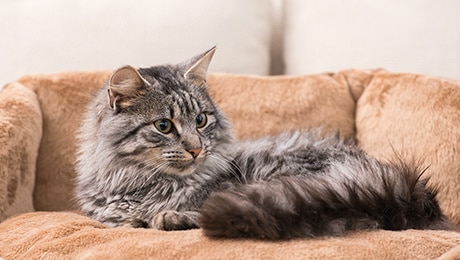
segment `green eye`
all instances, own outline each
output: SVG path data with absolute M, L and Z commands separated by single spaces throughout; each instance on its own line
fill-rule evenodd
M 173 123 L 168 119 L 161 119 L 154 122 L 155 127 L 161 132 L 161 133 L 166 134 L 170 133 L 172 129 L 173 125 Z
M 207 123 L 207 119 L 206 114 L 202 113 L 200 113 L 196 118 L 196 127 L 199 128 L 203 128 Z

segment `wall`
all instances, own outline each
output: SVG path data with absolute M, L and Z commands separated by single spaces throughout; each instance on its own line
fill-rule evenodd
M 15 1 L 0 0 L 0 86 L 23 75 L 33 73 L 54 73 L 62 71 L 112 69 L 128 64 L 136 66 L 148 66 L 161 63 L 173 63 L 182 61 L 215 45 L 219 46 L 210 71 L 261 75 L 276 74 L 308 74 L 352 68 L 384 68 L 392 71 L 428 74 L 460 80 L 460 1 L 454 0 L 433 1 L 429 0 L 321 0 L 198 0 L 194 1 L 176 0 L 140 0 L 133 2 L 117 0 L 78 0 L 72 1 L 50 0 L 35 1 L 31 0 Z

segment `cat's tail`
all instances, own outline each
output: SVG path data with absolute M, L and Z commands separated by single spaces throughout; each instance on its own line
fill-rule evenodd
M 223 192 L 215 193 L 206 201 L 201 210 L 199 221 L 205 235 L 212 237 L 221 237 L 232 238 L 243 237 L 276 240 L 300 237 L 309 237 L 333 235 L 341 235 L 351 230 L 370 229 L 377 229 L 400 230 L 412 228 L 417 229 L 448 229 L 449 225 L 442 213 L 436 199 L 436 190 L 427 186 L 427 180 L 420 179 L 421 173 L 417 168 L 402 164 L 397 166 L 384 166 L 383 173 L 374 174 L 370 182 L 363 182 L 362 179 L 333 178 L 326 174 L 280 176 L 269 181 L 258 182 L 242 186 Z M 396 174 L 387 173 L 395 170 Z

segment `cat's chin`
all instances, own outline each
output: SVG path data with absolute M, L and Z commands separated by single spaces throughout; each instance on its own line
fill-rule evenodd
M 182 168 L 170 167 L 167 170 L 163 171 L 166 174 L 174 175 L 179 176 L 187 176 L 192 174 L 196 172 L 197 166 L 193 165 L 190 165 L 190 166 Z

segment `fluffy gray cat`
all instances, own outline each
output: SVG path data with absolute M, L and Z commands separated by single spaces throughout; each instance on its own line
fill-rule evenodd
M 336 136 L 323 137 L 317 132 L 293 132 L 255 140 L 239 141 L 232 138 L 229 122 L 207 93 L 206 80 L 207 69 L 215 50 L 214 48 L 185 62 L 175 65 L 164 65 L 138 69 L 128 66 L 118 69 L 95 96 L 88 109 L 79 134 L 76 195 L 84 212 L 89 216 L 112 227 L 123 226 L 153 228 L 164 230 L 181 230 L 201 227 L 206 235 L 213 237 L 248 237 L 271 240 L 328 235 L 341 235 L 350 230 L 369 229 L 399 230 L 412 228 L 419 229 L 444 229 L 449 226 L 438 205 L 436 191 L 426 185 L 426 180 L 421 180 L 421 168 L 401 162 L 394 163 L 383 162 L 370 157 L 354 145 Z

